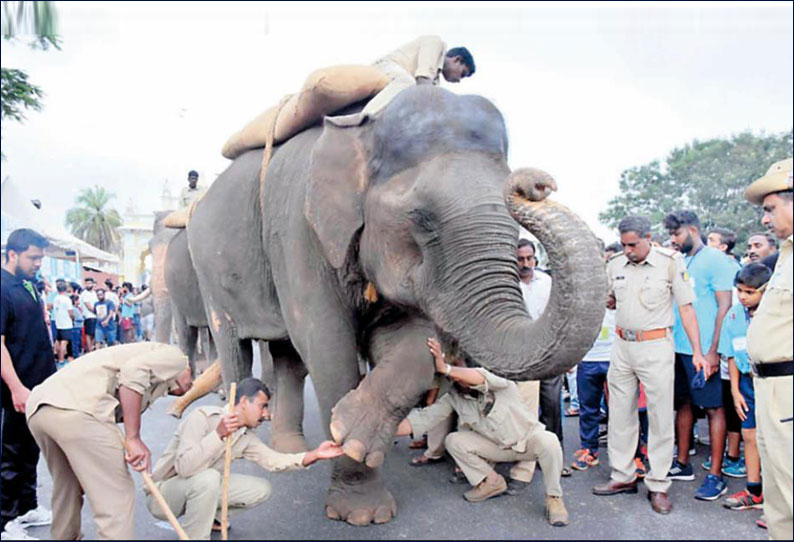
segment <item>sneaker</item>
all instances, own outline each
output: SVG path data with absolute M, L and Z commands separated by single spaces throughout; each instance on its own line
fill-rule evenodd
M 31 510 L 21 516 L 17 517 L 14 521 L 23 527 L 42 526 L 51 524 L 52 520 L 52 515 L 51 511 L 39 505 L 36 509 Z
M 568 513 L 563 502 L 562 497 L 556 496 L 547 496 L 546 499 L 545 514 L 550 525 L 555 526 L 566 526 L 569 521 Z
M 763 495 L 756 497 L 750 493 L 747 489 L 744 489 L 725 498 L 723 505 L 726 509 L 734 510 L 763 509 Z
M 587 470 L 590 467 L 594 467 L 600 464 L 599 463 L 598 454 L 592 454 L 589 449 L 583 448 L 574 453 L 574 460 L 571 465 L 571 468 L 581 471 Z
M 691 464 L 684 465 L 677 460 L 674 460 L 671 468 L 668 473 L 667 478 L 671 480 L 684 481 L 691 481 L 695 479 L 694 473 Z
M 724 458 L 722 469 L 721 471 L 723 475 L 735 478 L 746 478 L 747 474 L 746 465 L 743 457 L 740 457 L 738 460 L 734 461 Z
M 721 496 L 726 493 L 728 489 L 726 484 L 722 478 L 709 473 L 695 494 L 695 498 L 699 500 L 710 501 L 716 500 Z
M 635 465 L 635 473 L 638 479 L 643 479 L 646 475 L 646 468 L 641 458 L 637 457 L 634 459 Z
M 688 456 L 693 456 L 697 454 L 697 451 L 693 444 L 690 448 L 689 451 Z M 678 454 L 678 447 L 679 446 L 675 445 L 673 451 L 673 457 L 676 458 Z
M 27 534 L 26 529 L 14 521 L 11 521 L 6 524 L 5 528 L 0 535 L 0 540 L 38 540 L 38 539 Z

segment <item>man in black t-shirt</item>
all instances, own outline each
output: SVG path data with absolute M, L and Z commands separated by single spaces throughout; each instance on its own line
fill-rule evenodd
M 50 512 L 38 506 L 36 491 L 37 485 L 36 470 L 40 451 L 27 426 L 25 415 L 25 407 L 30 390 L 55 372 L 54 358 L 40 297 L 32 281 L 41 266 L 44 248 L 48 245 L 47 240 L 33 230 L 19 229 L 9 235 L 2 271 L 0 312 L 0 334 L 2 341 L 2 381 L 0 393 L 2 405 L 2 489 L 0 493 L 3 539 L 26 539 L 24 527 L 48 524 L 51 518 Z

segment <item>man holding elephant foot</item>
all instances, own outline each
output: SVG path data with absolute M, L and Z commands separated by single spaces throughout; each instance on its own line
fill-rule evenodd
M 190 539 L 209 539 L 219 522 L 216 518 L 220 508 L 222 473 L 224 462 L 225 438 L 232 438 L 232 459 L 244 458 L 256 463 L 266 470 L 274 472 L 302 469 L 321 459 L 332 459 L 343 454 L 341 447 L 327 440 L 316 449 L 303 453 L 288 454 L 276 452 L 260 441 L 252 430 L 259 426 L 267 413 L 270 392 L 262 382 L 255 378 L 246 378 L 237 386 L 237 401 L 232 413 L 220 407 L 201 407 L 193 411 L 181 424 L 154 469 L 153 479 L 174 514 L 183 517 L 182 524 Z M 229 480 L 229 509 L 241 509 L 256 506 L 268 498 L 271 492 L 271 484 L 263 478 L 231 473 Z M 147 495 L 147 506 L 155 517 L 166 519 L 153 496 Z
M 448 435 L 445 442 L 447 450 L 460 467 L 473 489 L 463 495 L 470 502 L 480 502 L 505 493 L 508 487 L 505 479 L 494 470 L 491 464 L 500 462 L 537 461 L 542 467 L 546 492 L 545 515 L 552 526 L 568 525 L 568 513 L 563 503 L 560 476 L 563 464 L 562 450 L 555 435 L 545 430 L 543 425 L 532 420 L 515 383 L 497 376 L 482 368 L 467 368 L 458 360 L 454 367 L 446 363 L 437 339 L 428 339 L 428 345 L 434 357 L 435 370 L 453 381 L 452 389 L 435 404 L 425 409 L 412 411 L 398 426 L 396 436 L 420 435 L 455 411 L 459 418 L 459 430 Z

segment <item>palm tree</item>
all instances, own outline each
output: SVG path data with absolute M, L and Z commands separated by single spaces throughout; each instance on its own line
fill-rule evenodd
M 117 230 L 122 224 L 122 220 L 118 212 L 114 209 L 105 208 L 116 195 L 99 186 L 81 190 L 75 201 L 76 205 L 67 212 L 66 219 L 66 224 L 74 235 L 94 246 L 106 251 L 113 251 L 118 245 L 121 236 Z

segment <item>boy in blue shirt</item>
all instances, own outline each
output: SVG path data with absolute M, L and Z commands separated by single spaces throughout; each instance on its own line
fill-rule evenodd
M 677 308 L 673 334 L 676 354 L 674 403 L 676 411 L 676 430 L 678 442 L 678 454 L 668 475 L 671 480 L 694 480 L 695 476 L 688 455 L 690 436 L 694 423 L 692 404 L 705 410 L 708 418 L 711 453 L 710 471 L 695 494 L 695 498 L 701 500 L 715 500 L 727 492 L 727 486 L 723 478 L 722 473 L 726 434 L 726 419 L 723 405 L 718 348 L 723 319 L 732 305 L 733 280 L 736 272 L 722 252 L 704 244 L 701 238 L 701 225 L 698 217 L 693 211 L 682 211 L 665 216 L 664 226 L 670 235 L 671 244 L 684 255 L 686 266 L 683 279 L 691 281 L 696 297 L 694 306 L 700 333 L 701 353 L 707 363 L 695 365 L 692 347 L 684 331 Z M 699 372 L 705 379 L 705 385 L 697 386 L 695 377 Z
M 763 296 L 763 288 L 771 276 L 771 270 L 761 263 L 750 263 L 739 271 L 734 281 L 740 303 L 733 306 L 726 316 L 723 325 L 720 340 L 719 353 L 728 358 L 730 375 L 731 389 L 737 414 L 742 421 L 742 434 L 745 444 L 745 457 L 747 469 L 747 485 L 745 489 L 727 497 L 723 503 L 726 508 L 733 510 L 760 509 L 763 504 L 760 458 L 756 438 L 755 408 L 754 391 L 749 359 L 746 347 L 746 336 L 749 323 Z

